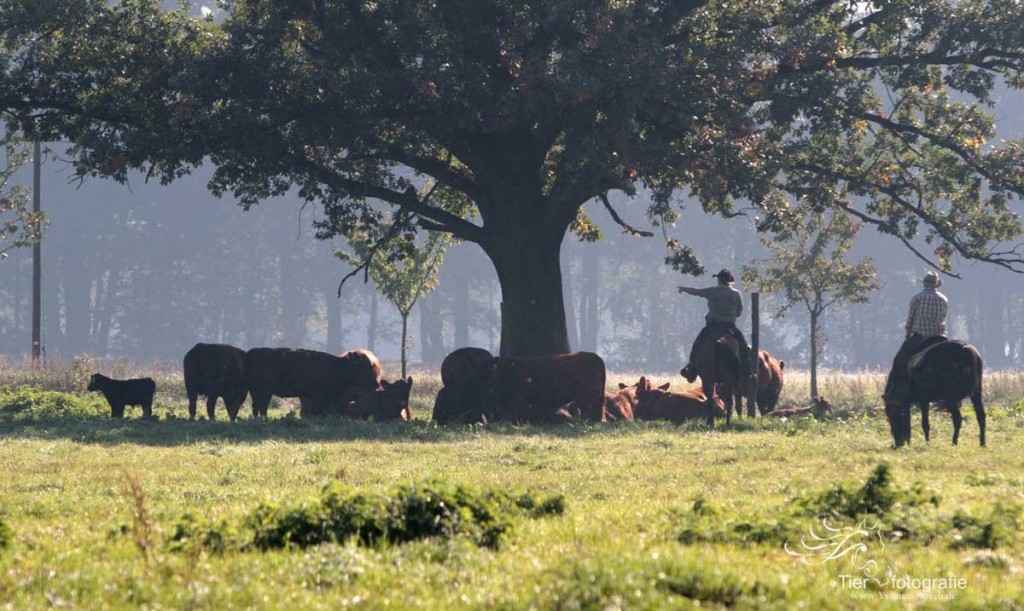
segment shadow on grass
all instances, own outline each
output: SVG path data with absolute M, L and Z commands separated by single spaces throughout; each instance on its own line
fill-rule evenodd
M 9 439 L 71 440 L 80 443 L 107 445 L 136 444 L 171 447 L 209 441 L 253 444 L 271 440 L 297 442 L 348 441 L 376 441 L 394 443 L 452 443 L 482 437 L 540 437 L 564 439 L 631 436 L 648 431 L 658 431 L 685 436 L 710 433 L 704 423 L 690 423 L 678 426 L 665 422 L 576 423 L 541 425 L 517 425 L 506 423 L 494 423 L 484 426 L 439 426 L 427 420 L 379 423 L 332 418 L 302 420 L 290 414 L 263 420 L 243 418 L 233 423 L 225 420 L 210 421 L 203 419 L 192 421 L 172 415 L 148 419 L 128 417 L 122 420 L 113 420 L 106 416 L 89 416 L 81 415 L 54 417 L 14 418 L 0 416 L 0 436 Z M 734 419 L 730 425 L 716 423 L 715 432 L 753 433 L 784 428 L 759 419 L 755 421 Z

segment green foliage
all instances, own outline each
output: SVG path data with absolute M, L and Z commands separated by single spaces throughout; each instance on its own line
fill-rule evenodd
M 521 515 L 533 518 L 563 514 L 565 507 L 564 497 L 558 496 L 541 499 L 529 494 L 514 495 L 495 491 L 477 492 L 469 488 L 434 480 L 426 484 L 401 486 L 388 495 L 364 494 L 336 482 L 325 487 L 319 499 L 294 505 L 261 504 L 236 529 L 224 521 L 210 523 L 187 513 L 175 525 L 168 544 L 171 549 L 180 551 L 197 547 L 221 554 L 228 548 L 265 550 L 288 548 L 305 548 L 326 543 L 342 543 L 352 540 L 363 546 L 407 543 L 426 538 L 446 539 L 464 537 L 483 547 L 497 549 L 512 528 L 515 517 Z
M 4 550 L 10 547 L 13 543 L 14 539 L 14 535 L 13 531 L 4 519 L 0 517 L 0 550 Z
M 23 188 L 9 184 L 14 174 L 32 159 L 29 145 L 24 143 L 16 132 L 6 131 L 0 139 L 0 145 L 3 149 L 4 160 L 0 165 L 0 260 L 6 258 L 8 249 L 30 246 L 41 239 L 46 221 L 45 213 L 33 213 L 30 208 L 29 193 Z
M 110 408 L 102 397 L 87 396 L 57 391 L 44 390 L 29 386 L 14 387 L 0 387 L 0 420 L 26 421 L 31 420 L 48 420 L 64 418 L 85 418 L 101 416 L 109 416 Z
M 893 486 L 890 464 L 882 463 L 874 469 L 863 486 L 854 489 L 843 483 L 838 483 L 824 492 L 814 497 L 801 499 L 801 504 L 808 513 L 821 517 L 844 517 L 853 518 L 866 514 L 873 514 L 881 518 L 886 517 L 895 506 L 912 507 L 927 503 L 937 507 L 939 503 L 939 497 L 930 494 L 919 484 L 909 490 L 896 490 Z

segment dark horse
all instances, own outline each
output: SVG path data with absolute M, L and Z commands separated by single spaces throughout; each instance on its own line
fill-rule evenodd
M 738 416 L 742 416 L 742 402 L 744 386 L 739 357 L 739 343 L 730 333 L 723 331 L 711 333 L 695 347 L 692 357 L 693 364 L 701 381 L 702 388 L 707 399 L 707 424 L 713 427 L 713 419 L 716 411 L 713 397 L 717 393 L 724 403 L 727 425 L 730 420 L 735 399 L 735 408 Z
M 928 350 L 917 363 L 917 356 L 911 358 L 908 367 L 910 387 L 910 400 L 904 404 L 897 400 L 887 399 L 885 409 L 894 441 L 894 448 L 910 443 L 911 431 L 910 408 L 913 403 L 920 407 L 922 415 L 922 426 L 926 441 L 930 440 L 929 404 L 933 402 L 941 403 L 952 415 L 954 429 L 952 443 L 957 445 L 962 421 L 961 403 L 964 398 L 970 397 L 980 429 L 980 445 L 985 447 L 985 413 L 982 401 L 982 360 L 976 348 L 961 341 L 949 340 L 936 344 Z

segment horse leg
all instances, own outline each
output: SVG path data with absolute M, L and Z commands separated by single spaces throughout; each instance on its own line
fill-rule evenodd
M 980 433 L 980 444 L 983 448 L 986 444 L 986 416 L 983 404 L 980 389 L 971 395 L 971 399 L 978 424 Z
M 903 420 L 901 427 L 903 432 L 904 442 L 906 445 L 910 445 L 912 433 L 911 424 L 911 420 L 912 404 L 908 404 L 901 415 Z
M 957 446 L 959 438 L 962 421 L 961 406 L 961 401 L 949 401 L 945 404 L 950 411 L 952 416 L 954 430 L 952 444 Z
M 930 404 L 927 402 L 922 402 L 921 407 L 922 427 L 924 434 L 926 442 L 930 442 L 930 433 L 929 410 Z
M 706 398 L 706 422 L 709 428 L 713 428 L 714 424 L 715 406 L 714 402 L 715 390 L 715 384 L 705 380 L 705 376 L 702 376 L 701 380 L 702 384 L 702 389 Z M 729 410 L 727 405 L 726 416 L 728 425 L 729 420 Z

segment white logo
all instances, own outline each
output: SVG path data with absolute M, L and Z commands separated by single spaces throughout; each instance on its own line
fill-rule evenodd
M 880 577 L 881 567 L 876 560 L 865 557 L 869 549 L 869 544 L 877 544 L 883 551 L 885 546 L 880 522 L 868 525 L 867 520 L 863 520 L 856 526 L 837 528 L 832 526 L 827 518 L 822 521 L 824 532 L 820 534 L 812 527 L 807 535 L 801 537 L 799 544 L 802 550 L 791 549 L 789 540 L 785 542 L 784 549 L 791 556 L 799 557 L 802 562 L 809 565 L 816 565 L 847 558 L 852 567 L 863 574 L 865 579 L 873 581 L 881 588 L 887 585 L 895 574 L 894 568 L 886 563 L 884 574 L 884 582 Z

